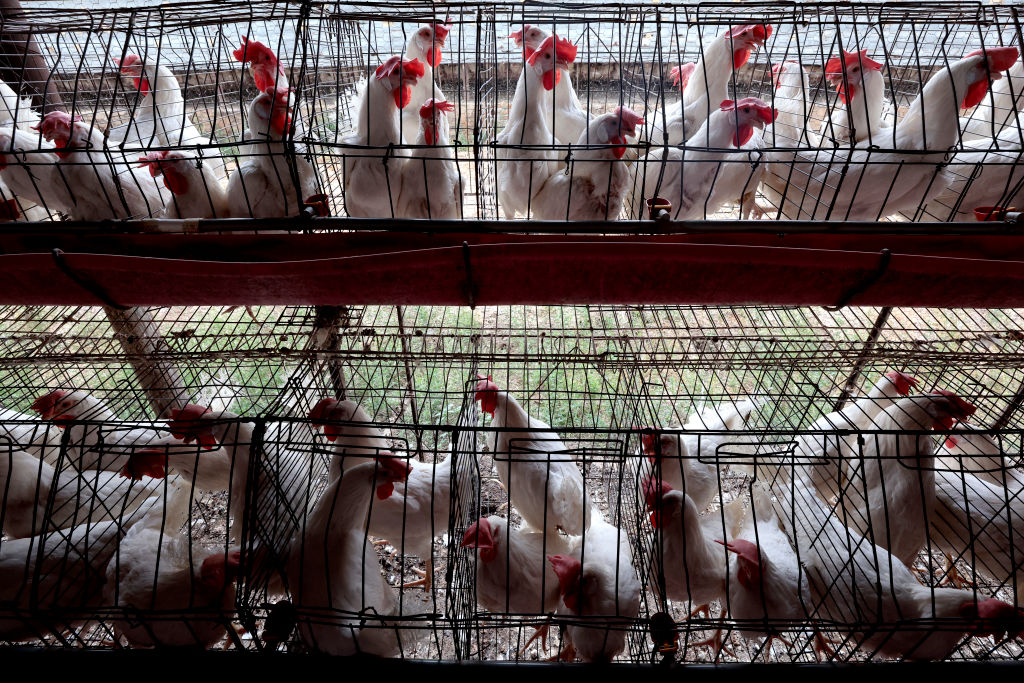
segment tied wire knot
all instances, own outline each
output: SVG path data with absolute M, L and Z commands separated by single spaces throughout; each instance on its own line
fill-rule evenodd
M 752 150 L 748 150 L 748 158 L 750 165 L 751 171 L 756 170 L 759 166 L 763 158 L 763 153 L 758 149 L 754 149 Z
M 573 153 L 572 148 L 571 142 L 568 146 L 567 153 L 563 160 L 566 165 L 564 173 L 566 176 L 570 175 L 571 166 Z
M 388 162 L 394 151 L 394 142 L 389 142 L 386 149 L 385 153 L 382 158 L 382 163 L 386 171 L 388 164 Z

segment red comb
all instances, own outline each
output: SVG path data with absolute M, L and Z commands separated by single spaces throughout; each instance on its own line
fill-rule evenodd
M 171 411 L 171 419 L 168 425 L 173 436 L 188 443 L 196 440 L 204 450 L 211 450 L 219 445 L 212 431 L 212 427 L 200 419 L 205 414 L 212 412 L 210 408 L 193 404 L 187 404 L 183 409 Z
M 556 61 L 571 63 L 574 62 L 577 54 L 577 47 L 567 39 L 552 35 L 547 38 L 527 59 L 528 63 L 533 65 L 541 53 L 553 47 Z
M 456 107 L 453 103 L 443 100 L 428 99 L 419 111 L 420 117 L 426 119 L 432 118 L 435 110 L 448 113 L 455 111 Z
M 696 68 L 696 63 L 686 63 L 676 66 L 671 69 L 669 74 L 673 81 L 673 86 L 677 86 L 683 88 L 687 86 L 689 80 Z
M 842 60 L 839 56 L 830 58 L 826 63 L 825 70 L 826 75 L 841 75 L 843 72 L 843 61 L 847 69 L 855 65 L 862 65 L 865 70 L 869 69 L 873 70 L 880 71 L 884 65 L 867 57 L 867 49 L 863 49 L 858 52 L 852 52 L 842 51 L 843 55 Z
M 433 24 L 431 25 L 433 29 L 435 38 L 443 45 L 452 27 L 449 16 L 444 24 Z
M 69 394 L 70 392 L 63 390 L 54 390 L 37 398 L 30 407 L 30 410 L 38 412 L 44 417 L 53 411 L 59 401 Z
M 155 478 L 166 478 L 166 471 L 167 453 L 159 450 L 142 450 L 130 455 L 128 461 L 122 469 L 119 474 L 135 481 L 139 480 L 144 476 Z
M 948 399 L 953 408 L 953 415 L 959 419 L 964 420 L 976 412 L 977 407 L 963 399 L 951 391 L 939 389 L 935 389 L 933 393 L 940 395 Z
M 724 36 L 732 38 L 738 37 L 747 31 L 751 31 L 757 40 L 764 41 L 768 39 L 772 34 L 772 26 L 768 24 L 748 24 L 744 25 L 739 25 L 731 27 Z
M 1019 56 L 1019 52 L 1016 47 L 1010 46 L 1008 47 L 995 47 L 975 50 L 965 56 L 964 58 L 985 54 L 989 63 L 989 67 L 992 71 L 1001 72 L 1006 70 L 1013 66 Z

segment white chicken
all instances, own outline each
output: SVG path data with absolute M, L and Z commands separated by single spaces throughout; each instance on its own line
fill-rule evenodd
M 793 172 L 785 184 L 774 174 L 766 176 L 762 189 L 772 206 L 779 207 L 781 217 L 790 219 L 843 220 L 876 220 L 901 211 L 912 211 L 941 192 L 945 183 L 935 179 L 946 161 L 947 152 L 956 142 L 959 135 L 957 112 L 961 106 L 974 106 L 984 97 L 989 81 L 1015 62 L 1019 51 L 1014 47 L 997 47 L 973 52 L 948 67 L 940 69 L 931 77 L 894 130 L 892 142 L 885 143 L 894 152 L 881 152 L 868 148 L 839 148 L 826 152 L 821 151 L 784 153 L 772 160 L 794 165 Z
M 588 129 L 576 143 L 584 149 L 574 150 L 566 171 L 552 174 L 536 192 L 531 203 L 534 218 L 542 220 L 616 220 L 622 212 L 626 195 L 632 184 L 632 174 L 623 157 L 626 150 L 627 137 L 636 137 L 636 127 L 643 124 L 641 117 L 628 108 L 618 107 L 614 111 L 594 118 Z M 589 145 L 603 145 L 597 148 L 584 148 Z
M 946 167 L 942 178 L 946 180 L 937 196 L 916 211 L 903 212 L 905 216 L 923 222 L 946 221 L 973 221 L 981 207 L 1016 206 L 1024 197 L 1024 169 L 1022 147 L 1022 129 L 1011 125 L 1003 130 L 995 140 L 988 138 L 974 139 L 964 144 L 964 150 L 955 152 L 951 161 Z M 1019 87 L 1024 88 L 1024 79 Z
M 411 86 L 409 103 L 419 105 L 430 99 L 440 102 L 447 100 L 444 93 L 434 79 L 434 68 L 441 63 L 445 44 L 452 25 L 449 19 L 443 24 L 436 23 L 423 25 L 409 37 L 403 57 L 405 61 L 418 61 L 424 66 L 424 74 Z M 402 107 L 401 116 L 401 124 L 402 142 L 406 144 L 425 144 L 416 141 L 421 128 L 421 116 L 415 106 Z
M 68 114 L 60 111 L 52 111 L 45 115 L 38 128 L 47 141 L 54 142 L 58 161 L 52 182 L 70 193 L 70 205 L 67 210 L 74 220 L 99 220 L 149 217 L 161 213 L 165 204 L 162 190 L 151 177 L 135 168 L 124 155 L 105 148 L 103 135 L 97 126 L 85 124 L 77 115 L 74 119 Z M 53 205 L 59 205 L 61 200 L 54 198 Z
M 339 477 L 342 471 L 369 462 L 373 462 L 375 458 L 389 451 L 391 446 L 381 430 L 372 424 L 372 419 L 361 406 L 350 400 L 340 400 L 332 398 L 324 398 L 317 403 L 308 415 L 314 428 L 323 427 L 326 439 L 334 444 L 335 453 L 331 461 L 329 472 L 329 482 Z
M 643 199 L 661 197 L 672 203 L 671 217 L 676 220 L 705 219 L 729 202 L 741 202 L 741 215 L 746 215 L 753 205 L 753 195 L 764 173 L 764 164 L 752 169 L 748 150 L 757 149 L 765 145 L 761 134 L 755 135 L 755 128 L 762 129 L 773 122 L 777 112 L 761 99 L 750 97 L 737 101 L 724 100 L 687 143 L 692 149 L 664 148 L 653 149 L 639 165 L 637 182 L 635 186 L 633 206 L 641 206 Z M 693 146 L 708 151 L 696 151 Z
M 864 435 L 866 442 L 850 467 L 850 482 L 841 495 L 846 524 L 888 551 L 906 565 L 911 567 L 918 553 L 928 542 L 928 524 L 933 515 L 935 496 L 934 441 L 930 434 L 912 433 L 932 429 L 947 430 L 955 419 L 963 420 L 975 412 L 976 408 L 951 392 L 939 390 L 935 393 L 901 399 L 878 415 L 875 421 L 876 429 L 896 433 Z
M 969 118 L 961 117 L 962 139 L 965 143 L 972 140 L 985 139 L 992 140 L 1008 129 L 1017 129 L 1020 125 L 1020 114 L 1024 113 L 1024 61 L 1018 61 L 1006 71 L 1003 78 L 994 83 L 988 97 L 984 98 Z
M 147 166 L 152 177 L 163 176 L 164 184 L 171 195 L 161 217 L 166 218 L 223 218 L 229 216 L 227 195 L 210 164 L 204 162 L 200 159 L 187 157 L 182 152 L 172 150 L 151 152 L 140 159 L 141 165 Z
M 414 144 L 423 146 L 408 151 L 408 159 L 402 165 L 401 188 L 395 213 L 396 217 L 411 218 L 455 219 L 462 217 L 463 180 L 451 145 L 447 112 L 455 112 L 455 104 L 441 100 L 429 99 L 417 111 L 415 107 L 406 107 L 403 111 L 403 117 L 410 111 L 417 112 L 421 123 Z
M 147 477 L 138 482 L 127 481 L 116 472 L 93 470 L 75 471 L 67 467 L 57 473 L 51 465 L 23 451 L 12 449 L 0 449 L 0 515 L 3 533 L 10 538 L 24 538 L 55 530 L 71 528 L 90 521 L 98 522 L 117 517 L 134 509 L 161 486 L 160 482 Z
M 772 103 L 778 113 L 769 132 L 767 128 L 763 136 L 771 147 L 816 147 L 819 143 L 818 135 L 808 129 L 809 113 L 814 98 L 809 92 L 809 78 L 806 68 L 794 60 L 773 64 L 772 68 L 775 91 Z
M 272 49 L 258 41 L 250 40 L 247 36 L 243 36 L 241 46 L 233 51 L 233 56 L 235 60 L 248 65 L 256 86 L 261 92 L 267 92 L 289 87 L 289 82 L 284 66 Z
M 661 481 L 690 497 L 699 511 L 705 510 L 719 492 L 720 465 L 716 464 L 720 448 L 725 444 L 736 444 L 742 437 L 732 434 L 660 434 L 648 431 L 641 438 L 643 453 L 651 464 L 650 468 L 642 466 L 638 468 L 637 481 L 642 485 L 645 479 L 659 475 L 659 462 Z M 751 399 L 744 399 L 738 402 L 706 409 L 688 419 L 684 429 L 688 431 L 721 431 L 736 432 L 742 429 L 748 416 L 758 403 Z
M 962 423 L 954 425 L 957 431 L 947 437 L 943 444 L 936 452 L 936 460 L 940 467 L 953 472 L 965 471 L 995 486 L 1004 487 L 1013 492 L 1024 490 L 1024 475 L 1015 467 L 1010 466 L 1002 454 L 1011 449 L 1012 437 L 986 434 L 973 425 Z
M 482 411 L 492 415 L 492 427 L 497 428 L 491 450 L 499 478 L 508 495 L 510 506 L 514 506 L 528 525 L 535 530 L 555 535 L 559 529 L 572 536 L 581 536 L 591 525 L 590 495 L 583 476 L 569 451 L 547 424 L 529 415 L 509 393 L 501 390 L 490 378 L 480 377 L 476 387 L 475 400 L 480 401 Z
M 411 90 L 425 74 L 424 64 L 417 60 L 407 61 L 394 55 L 378 67 L 362 89 L 356 121 L 356 132 L 343 140 L 344 144 L 358 147 L 345 156 L 345 202 L 349 216 L 387 218 L 394 217 L 401 191 L 402 168 L 404 158 L 391 155 L 390 146 L 401 143 L 401 131 L 400 110 L 411 104 Z
M 69 211 L 74 203 L 73 196 L 63 178 L 59 176 L 58 157 L 52 144 L 43 139 L 38 132 L 3 126 L 0 130 L 0 179 L 5 189 L 1 189 L 9 213 L 29 212 L 30 207 L 37 205 L 46 211 Z M 31 218 L 34 213 L 27 213 Z
M 550 35 L 526 60 L 510 105 L 508 119 L 504 128 L 495 138 L 497 145 L 497 186 L 498 200 L 506 219 L 513 219 L 517 213 L 529 216 L 532 197 L 557 170 L 560 151 L 548 148 L 555 143 L 555 138 L 545 119 L 543 91 L 552 91 L 559 77 L 555 75 L 575 60 L 577 48 L 566 39 Z
M 240 162 L 238 170 L 231 176 L 227 186 L 228 210 L 231 217 L 275 218 L 299 214 L 310 200 L 319 194 L 319 181 L 315 167 L 307 160 L 305 147 L 289 139 L 292 126 L 293 96 L 286 87 L 273 91 L 262 92 L 250 104 L 247 117 L 248 130 L 240 147 Z
M 590 121 L 587 113 L 584 109 L 572 84 L 572 80 L 566 65 L 561 65 L 554 78 L 555 84 L 553 89 L 543 91 L 542 96 L 544 100 L 543 107 L 545 120 L 555 139 L 561 144 L 570 144 L 580 139 L 586 132 Z M 517 46 L 522 47 L 524 60 L 528 60 L 531 54 L 539 48 L 550 36 L 549 32 L 536 25 L 525 24 L 522 29 L 512 32 L 509 37 L 513 39 Z
M 97 398 L 82 390 L 69 391 L 58 389 L 36 398 L 30 409 L 39 413 L 43 420 L 50 420 L 58 427 L 68 430 L 67 455 L 70 465 L 74 470 L 100 469 L 110 471 L 120 471 L 127 462 L 127 454 L 132 450 L 151 445 L 165 444 L 173 440 L 164 432 L 144 427 L 122 427 L 119 423 L 123 422 L 114 412 Z
M 123 535 L 149 512 L 162 509 L 164 498 L 162 492 L 158 495 L 150 497 L 134 511 L 117 519 L 95 523 L 89 522 L 70 529 L 22 539 L 9 539 L 0 544 L 0 603 L 5 605 L 4 615 L 0 617 L 0 639 L 7 641 L 38 640 L 41 634 L 60 636 L 66 629 L 75 628 L 87 621 L 87 616 L 101 606 L 106 568 Z
M 823 139 L 831 139 L 836 143 L 856 144 L 866 140 L 870 144 L 885 147 L 892 141 L 892 127 L 883 130 L 882 116 L 884 101 L 884 82 L 881 71 L 884 65 L 869 58 L 865 49 L 858 52 L 841 51 L 841 56 L 829 58 L 825 67 L 825 79 L 836 88 L 839 102 L 832 111 L 829 120 L 824 122 L 820 132 Z
M 376 492 L 376 503 L 388 499 L 397 484 L 405 479 L 408 468 L 400 459 L 383 457 L 378 462 L 361 464 L 346 470 L 343 476 L 331 482 L 306 520 L 301 532 L 293 540 L 288 554 L 287 579 L 292 603 L 298 611 L 298 636 L 310 650 L 334 655 L 369 654 L 384 657 L 407 655 L 423 631 L 411 628 L 394 628 L 394 617 L 399 616 L 399 604 L 395 591 L 382 576 L 378 559 L 369 542 L 365 531 L 372 499 Z
M 510 527 L 507 519 L 494 515 L 479 519 L 467 528 L 460 546 L 477 550 L 476 577 L 476 603 L 493 613 L 530 614 L 548 614 L 557 609 L 561 598 L 558 577 L 553 568 L 546 560 L 547 555 L 566 555 L 572 550 L 568 540 L 559 534 L 548 534 Z
M 936 503 L 934 513 L 930 518 L 931 525 L 929 539 L 931 546 L 945 554 L 948 564 L 945 570 L 945 581 L 954 584 L 960 579 L 954 564 L 963 560 L 975 573 L 992 578 L 998 585 L 1014 589 L 1018 605 L 1024 603 L 1024 570 L 1019 550 L 1024 542 L 1024 502 L 1017 491 L 1012 491 L 970 474 L 940 470 L 935 473 L 935 491 Z
M 805 605 L 814 605 L 813 618 L 824 620 L 850 636 L 850 643 L 860 647 L 873 656 L 896 657 L 912 660 L 935 660 L 947 656 L 968 632 L 978 636 L 1009 630 L 1013 634 L 1019 632 L 1024 612 L 996 599 L 979 599 L 973 592 L 923 586 L 908 568 L 885 550 L 842 524 L 842 513 L 827 506 L 819 499 L 801 467 L 782 467 L 765 476 L 777 493 L 778 516 L 795 548 L 808 579 L 811 594 L 800 598 Z M 933 620 L 949 620 L 942 628 L 935 628 Z M 925 620 L 919 627 L 911 626 L 918 620 Z
M 709 613 L 709 603 L 726 597 L 726 578 L 731 562 L 728 550 L 714 541 L 727 535 L 721 515 L 702 516 L 690 496 L 663 483 L 650 479 L 643 482 L 641 493 L 651 514 L 652 535 L 648 541 L 652 587 L 658 595 L 670 600 L 688 602 L 694 611 Z M 719 643 L 717 634 L 712 640 L 702 644 Z
M 730 540 L 724 545 L 737 556 L 730 565 L 728 580 L 728 609 L 730 617 L 742 623 L 739 634 L 748 640 L 760 637 L 781 638 L 781 631 L 770 622 L 799 622 L 808 620 L 807 612 L 799 598 L 810 594 L 806 574 L 801 571 L 798 558 L 776 516 L 767 489 L 760 483 L 751 486 L 752 507 L 729 532 Z M 741 498 L 730 504 L 736 506 Z
M 823 431 L 824 435 L 808 434 L 800 435 L 797 439 L 797 450 L 801 456 L 810 459 L 808 466 L 811 480 L 822 499 L 827 502 L 843 489 L 848 467 L 858 452 L 857 442 L 858 434 L 846 436 L 827 434 L 834 431 L 847 431 L 858 432 L 878 428 L 875 422 L 876 417 L 891 406 L 902 396 L 908 396 L 918 382 L 914 377 L 899 371 L 890 371 L 881 375 L 865 398 L 849 402 L 840 410 L 823 415 L 808 427 L 808 431 Z
M 9 447 L 26 452 L 52 465 L 57 463 L 63 431 L 54 425 L 15 410 L 0 405 L 0 454 Z
M 211 141 L 200 133 L 186 112 L 183 92 L 176 76 L 165 64 L 146 62 L 138 55 L 129 53 L 122 59 L 114 59 L 122 75 L 129 77 L 142 98 L 132 110 L 132 118 L 126 125 L 109 131 L 107 144 L 111 147 L 147 148 L 154 147 L 194 147 L 194 153 L 210 171 L 213 178 L 220 180 L 226 179 L 227 173 L 222 156 L 207 149 Z
M 681 100 L 667 116 L 664 132 L 661 126 L 660 116 L 655 116 L 648 140 L 654 145 L 675 146 L 687 141 L 698 132 L 720 103 L 728 98 L 728 84 L 733 73 L 747 62 L 751 52 L 763 46 L 772 33 L 772 26 L 767 24 L 750 24 L 733 26 L 702 48 L 701 56 L 692 72 L 683 64 L 676 73 L 681 81 L 685 78 L 686 82 Z
M 123 637 L 131 647 L 209 647 L 223 637 L 234 610 L 235 586 L 241 560 L 240 551 L 201 547 L 178 533 L 188 514 L 190 491 L 186 483 L 177 478 L 168 482 L 167 507 L 152 510 L 128 530 L 106 568 L 107 581 L 104 587 L 104 604 L 124 611 L 125 618 L 109 620 L 117 638 Z
M 568 646 L 559 656 L 565 659 L 581 658 L 584 662 L 611 662 L 625 647 L 627 633 L 639 614 L 641 586 L 633 566 L 631 549 L 627 535 L 603 519 L 599 510 L 593 512 L 594 521 L 583 537 L 577 541 L 569 555 L 550 555 L 548 559 L 557 575 L 562 603 L 556 614 L 565 617 Z
M 404 484 L 397 485 L 393 494 L 387 498 L 372 503 L 368 527 L 370 534 L 377 538 L 386 539 L 405 555 L 416 555 L 425 561 L 426 570 L 413 569 L 423 578 L 415 581 L 404 583 L 404 587 L 422 586 L 427 592 L 431 591 L 433 576 L 433 539 L 447 532 L 451 501 L 451 481 L 456 474 L 451 454 L 442 461 L 435 464 L 410 462 L 410 471 Z

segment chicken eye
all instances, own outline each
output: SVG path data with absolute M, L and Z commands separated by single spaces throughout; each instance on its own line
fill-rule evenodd
M 750 113 L 750 112 L 749 108 L 744 108 L 744 113 Z

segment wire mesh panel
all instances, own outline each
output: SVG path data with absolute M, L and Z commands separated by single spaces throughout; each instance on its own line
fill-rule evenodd
M 227 643 L 251 650 L 363 652 L 430 660 L 536 661 L 553 657 L 640 662 L 779 661 L 941 658 L 1019 658 L 1019 618 L 1019 486 L 1022 323 L 1017 311 L 766 307 L 511 307 L 471 309 L 375 306 L 362 308 L 150 309 L 149 339 L 127 339 L 106 323 L 104 309 L 11 308 L 4 313 L 2 493 L 0 556 L 23 558 L 3 600 L 0 639 L 39 646 L 138 647 Z M 933 389 L 949 390 L 970 406 L 901 418 Z M 160 419 L 152 387 L 171 377 L 177 402 Z M 793 560 L 787 585 L 768 570 L 780 553 Z M 161 568 L 139 583 L 140 558 Z M 916 533 L 910 549 L 899 546 L 898 530 Z M 163 589 L 177 579 L 176 602 Z
M 822 220 L 971 221 L 978 206 L 1011 207 L 1021 191 L 1019 106 L 1023 79 L 1015 7 L 956 3 L 880 6 L 829 5 L 744 7 L 731 4 L 669 7 L 589 4 L 585 13 L 565 6 L 406 3 L 401 7 L 313 2 L 201 3 L 98 10 L 35 8 L 4 20 L 4 32 L 18 38 L 4 57 L 7 109 L 0 135 L 7 166 L 0 171 L 9 217 L 79 219 L 252 217 L 277 220 L 305 212 L 375 218 L 605 220 L 648 217 L 648 199 L 677 219 L 749 217 Z

